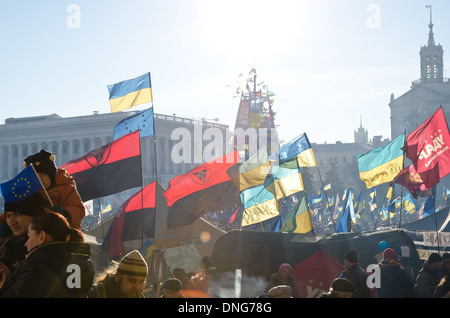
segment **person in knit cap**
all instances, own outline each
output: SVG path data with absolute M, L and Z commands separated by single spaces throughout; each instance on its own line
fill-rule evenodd
M 182 284 L 180 280 L 176 278 L 168 278 L 163 284 L 164 293 L 159 297 L 162 298 L 185 298 L 183 294 L 183 289 Z
M 283 285 L 287 285 L 291 287 L 292 293 L 292 298 L 299 298 L 300 296 L 296 280 L 292 273 L 292 269 L 291 265 L 287 263 L 284 263 L 280 265 L 278 272 L 272 275 L 270 281 L 263 292 L 268 293 L 270 289 L 276 286 Z
M 147 263 L 139 251 L 133 250 L 124 256 L 119 262 L 108 268 L 97 278 L 91 290 L 88 294 L 88 298 L 144 298 L 144 291 L 148 269 Z
M 383 253 L 383 258 L 382 262 L 378 264 L 380 271 L 380 280 L 378 285 L 377 283 L 377 298 L 409 298 L 414 297 L 414 280 L 404 269 L 400 263 L 396 259 L 396 252 L 391 248 L 386 248 Z
M 442 273 L 443 266 L 442 257 L 437 253 L 431 253 L 428 258 L 424 263 L 421 269 L 417 274 L 415 288 L 416 296 L 422 298 L 431 298 L 436 288 L 443 276 L 443 271 Z
M 41 181 L 43 186 L 48 194 L 48 196 L 42 188 L 40 191 L 41 195 L 46 199 L 48 208 L 52 211 L 60 213 L 67 219 L 72 227 L 79 230 L 81 229 L 81 222 L 85 215 L 85 208 L 81 198 L 77 190 L 75 181 L 68 173 L 65 169 L 57 167 L 55 163 L 55 155 L 43 149 L 41 151 L 29 156 L 24 159 L 24 168 L 32 164 Z M 50 198 L 51 202 L 47 199 Z
M 355 293 L 354 298 L 370 298 L 370 290 L 367 285 L 367 273 L 360 267 L 359 262 L 359 254 L 357 250 L 351 249 L 346 253 L 344 263 L 346 270 L 344 270 L 340 276 L 340 278 L 345 278 L 349 280 L 354 285 L 355 289 Z
M 356 291 L 356 289 L 352 282 L 345 278 L 338 278 L 333 281 L 328 293 L 324 293 L 319 296 L 319 298 L 353 298 Z
M 45 208 L 46 202 L 39 193 L 36 193 L 23 200 L 15 203 L 4 202 L 4 212 L 5 222 L 10 230 L 11 232 L 8 236 L 0 238 L 0 265 L 4 271 L 7 270 L 11 273 L 25 261 L 25 257 L 27 253 L 27 248 L 25 247 L 25 243 L 28 239 L 28 227 L 35 216 L 47 211 Z

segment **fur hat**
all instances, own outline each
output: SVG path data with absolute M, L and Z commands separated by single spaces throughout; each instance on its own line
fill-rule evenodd
M 33 194 L 27 198 L 21 201 L 14 203 L 9 203 L 5 202 L 4 207 L 4 212 L 15 212 L 23 214 L 28 216 L 33 217 L 41 213 L 46 212 L 45 206 L 48 204 L 39 192 Z
M 279 285 L 271 288 L 267 293 L 269 298 L 292 298 L 292 290 L 290 286 L 288 285 Z
M 117 272 L 131 276 L 146 277 L 148 273 L 148 268 L 147 264 L 145 260 L 139 251 L 133 250 L 124 256 L 121 260 L 118 266 Z
M 39 152 L 34 154 L 27 157 L 24 161 L 24 167 L 28 167 L 32 163 L 37 173 L 44 173 L 48 175 L 53 185 L 55 182 L 55 175 L 57 171 L 57 167 L 55 164 L 55 157 L 54 153 L 51 153 L 43 149 Z

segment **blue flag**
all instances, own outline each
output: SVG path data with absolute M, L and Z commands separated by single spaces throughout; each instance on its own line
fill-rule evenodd
M 153 107 L 126 118 L 120 121 L 114 128 L 113 136 L 114 140 L 116 140 L 125 135 L 131 132 L 135 131 L 139 129 L 141 138 L 154 135 L 154 126 Z
M 41 183 L 33 167 L 30 165 L 21 172 L 14 178 L 0 185 L 1 192 L 4 198 L 5 202 L 14 203 L 22 201 L 41 189 L 42 187 Z

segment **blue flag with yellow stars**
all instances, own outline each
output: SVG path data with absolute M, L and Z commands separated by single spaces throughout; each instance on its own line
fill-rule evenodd
M 14 203 L 22 201 L 41 189 L 42 187 L 41 183 L 33 167 L 30 165 L 21 172 L 14 178 L 4 183 L 0 184 L 0 189 L 5 201 L 9 203 Z

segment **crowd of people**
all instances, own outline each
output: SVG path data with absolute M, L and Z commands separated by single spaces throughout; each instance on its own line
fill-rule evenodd
M 54 155 L 44 150 L 25 158 L 25 166 L 32 164 L 47 191 L 39 191 L 18 202 L 5 202 L 3 214 L 0 218 L 0 297 L 37 297 L 138 298 L 184 298 L 221 297 L 214 289 L 214 280 L 218 277 L 216 271 L 209 258 L 204 258 L 204 269 L 194 273 L 187 273 L 181 268 L 170 269 L 161 265 L 163 261 L 162 254 L 156 249 L 152 255 L 156 256 L 148 263 L 139 251 L 132 250 L 100 273 L 95 273 L 89 244 L 85 242 L 83 234 L 80 229 L 84 213 L 83 205 L 73 180 L 64 169 L 56 168 Z M 380 274 L 380 281 L 376 288 L 369 288 L 367 281 L 368 274 L 359 266 L 359 253 L 353 248 L 346 253 L 344 264 L 346 268 L 332 283 L 328 292 L 321 294 L 319 298 L 340 298 L 344 297 L 363 298 L 424 297 L 450 298 L 450 254 L 430 254 L 415 278 L 397 261 L 395 250 L 386 247 L 379 262 Z M 262 298 L 300 298 L 299 287 L 290 264 L 284 263 L 279 266 L 278 272 L 274 273 L 255 297 Z

